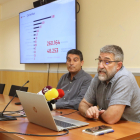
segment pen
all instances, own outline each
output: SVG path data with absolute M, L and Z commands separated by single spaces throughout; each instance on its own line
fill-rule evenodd
M 96 137 L 98 135 L 103 135 L 107 133 L 114 132 L 114 130 L 105 130 L 107 131 L 103 130 L 105 131 L 103 132 L 104 131 L 95 133 Z
M 113 131 L 115 130 L 111 130 L 109 131 L 104 132 L 106 133 L 115 132 Z
M 100 135 L 104 135 L 104 133 L 97 133 L 99 134 L 95 134 L 95 136 Z

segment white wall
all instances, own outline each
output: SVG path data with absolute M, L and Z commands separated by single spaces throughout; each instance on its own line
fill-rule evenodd
M 81 10 L 79 14 L 78 15 L 78 47 L 83 51 L 85 59 L 86 62 L 84 66 L 87 67 L 96 67 L 96 63 L 95 63 L 94 59 L 98 57 L 99 53 L 99 48 L 108 44 L 115 44 L 120 46 L 123 48 L 125 56 L 124 63 L 125 66 L 129 68 L 140 68 L 140 61 L 139 63 L 140 57 L 140 7 L 140 1 L 138 0 L 97 0 L 89 0 L 85 1 L 83 0 L 79 0 L 79 2 L 81 6 Z
M 123 48 L 125 56 L 124 65 L 132 71 L 140 73 L 140 40 L 140 1 L 138 0 L 81 0 L 77 0 L 80 5 L 80 11 L 77 15 L 77 41 L 78 47 L 83 53 L 85 62 L 83 68 L 88 71 L 92 71 L 96 70 L 97 64 L 95 61 L 99 54 L 99 49 L 104 46 L 108 44 L 115 44 L 120 46 Z M 0 27 L 0 54 L 1 58 L 0 63 L 0 69 L 26 70 L 47 70 L 48 64 L 30 64 L 26 65 L 22 64 L 19 64 L 19 28 L 18 13 L 28 9 L 33 8 L 33 0 L 11 0 L 10 2 L 4 3 L 1 7 L 1 11 L 0 16 L 1 14 Z M 60 64 L 58 69 L 65 70 L 65 64 Z M 58 65 L 54 64 L 50 66 L 53 69 L 57 69 Z
M 1 5 L 2 7 L 1 19 L 3 20 L 8 19 L 12 17 L 18 16 L 19 15 L 19 11 L 20 12 L 33 8 L 33 2 L 37 0 L 11 0 Z

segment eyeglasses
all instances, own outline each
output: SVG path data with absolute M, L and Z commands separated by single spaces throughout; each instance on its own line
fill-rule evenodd
M 98 63 L 99 65 L 102 61 L 103 65 L 108 65 L 112 63 L 113 62 L 121 62 L 119 61 L 112 61 L 106 60 L 102 60 L 99 58 L 94 59 L 98 61 Z

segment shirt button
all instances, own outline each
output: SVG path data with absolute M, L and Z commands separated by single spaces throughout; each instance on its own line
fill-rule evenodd
M 70 83 L 72 83 L 71 81 Z
M 64 99 L 65 101 L 65 98 Z
M 68 89 L 67 91 L 69 91 Z

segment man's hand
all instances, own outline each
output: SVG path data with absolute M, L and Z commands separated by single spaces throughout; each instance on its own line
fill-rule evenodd
M 117 105 L 112 105 L 107 108 L 107 110 L 103 110 L 99 111 L 97 107 L 98 106 L 92 106 L 94 105 L 89 103 L 84 99 L 80 102 L 79 106 L 79 110 L 80 112 L 84 117 L 98 119 L 99 117 L 99 116 L 106 122 L 109 124 L 113 124 L 118 122 L 121 118 L 122 116 L 126 105 L 116 104 Z
M 97 107 L 98 106 L 90 106 L 92 107 L 88 108 L 85 114 L 87 118 L 91 118 L 98 119 L 99 117 L 99 115 L 103 114 L 105 110 L 103 110 L 99 111 Z
M 98 119 L 99 115 L 99 111 L 97 107 L 98 106 L 93 106 L 89 108 L 86 112 L 87 113 L 85 113 L 87 118 L 91 118 Z
M 100 116 L 102 114 L 106 111 L 104 110 L 100 110 L 99 113 Z

